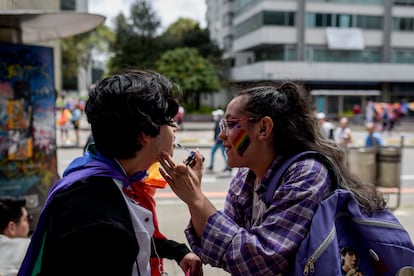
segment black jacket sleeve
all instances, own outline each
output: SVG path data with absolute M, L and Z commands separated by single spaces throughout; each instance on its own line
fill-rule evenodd
M 182 260 L 184 256 L 191 252 L 189 248 L 184 244 L 171 240 L 156 238 L 152 238 L 154 239 L 154 243 L 151 248 L 151 257 L 157 257 L 157 253 L 159 258 L 164 258 L 175 260 L 178 264 Z M 154 249 L 154 244 L 155 244 L 156 249 L 155 247 Z

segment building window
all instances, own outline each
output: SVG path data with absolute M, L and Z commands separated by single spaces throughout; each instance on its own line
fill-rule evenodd
M 238 14 L 242 13 L 245 10 L 253 5 L 259 1 L 256 0 L 235 0 L 233 6 L 235 13 Z
M 232 49 L 233 45 L 233 37 L 232 35 L 228 35 L 223 38 L 223 46 L 224 50 L 228 51 Z
M 391 62 L 396 63 L 405 63 L 414 64 L 414 50 L 393 50 L 391 56 Z
M 295 12 L 271 11 L 263 11 L 253 16 L 241 23 L 235 26 L 234 30 L 235 38 L 240 37 L 257 29 L 265 25 L 289 26 L 295 26 Z
M 384 2 L 384 0 L 362 0 L 364 1 L 358 0 L 308 0 L 306 1 L 313 2 L 319 2 L 334 3 L 338 3 L 355 4 L 363 4 L 361 5 L 370 4 L 383 4 Z
M 414 6 L 414 0 L 395 0 L 394 3 L 394 5 L 401 5 L 408 6 L 406 5 L 410 6 Z
M 335 50 L 323 49 L 308 47 L 305 51 L 305 60 L 313 62 L 341 62 L 364 63 L 374 63 L 381 62 L 381 51 L 378 49 L 365 49 L 361 51 L 357 50 Z
M 349 28 L 353 26 L 352 23 L 352 16 L 348 14 L 340 14 L 336 16 L 338 17 L 337 18 L 336 27 L 345 28 Z
M 282 61 L 293 61 L 297 60 L 296 55 L 296 50 L 294 46 L 274 46 L 259 50 L 255 52 L 256 61 L 267 61 L 271 60 Z
M 76 9 L 76 0 L 61 0 L 60 2 L 60 6 L 61 10 L 66 10 L 75 11 Z
M 233 14 L 230 12 L 225 14 L 224 13 L 222 23 L 223 27 L 230 26 L 232 26 L 233 18 Z
M 393 19 L 393 29 L 397 31 L 414 31 L 414 18 L 402 17 L 396 17 L 394 18 Z
M 356 22 L 355 27 L 357 27 L 363 29 L 378 29 L 378 30 L 382 29 L 383 24 L 383 20 L 381 16 L 371 16 L 357 15 L 356 18 Z
M 289 26 L 293 26 L 295 25 L 294 20 L 294 13 L 292 12 L 284 12 L 268 11 L 264 11 L 263 14 L 263 25 L 270 25 Z
M 325 27 L 332 26 L 333 24 L 333 15 L 331 14 L 324 14 L 318 13 L 316 14 L 315 15 L 315 20 L 313 23 L 315 27 Z
M 382 17 L 380 16 L 355 15 L 349 14 L 339 14 L 317 13 L 306 13 L 306 26 L 310 28 L 321 27 L 330 27 L 349 28 L 356 27 L 364 29 L 382 29 Z

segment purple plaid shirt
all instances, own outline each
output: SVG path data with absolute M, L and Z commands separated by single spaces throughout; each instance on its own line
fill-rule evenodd
M 283 178 L 280 186 L 275 191 L 272 202 L 265 210 L 261 223 L 257 225 L 252 225 L 252 213 L 255 176 L 252 172 L 245 168 L 240 169 L 237 174 L 232 180 L 223 211 L 218 211 L 208 218 L 201 241 L 197 238 L 190 222 L 185 232 L 190 245 L 195 253 L 200 256 L 204 263 L 223 268 L 233 275 L 274 275 L 285 272 L 289 269 L 289 262 L 293 260 L 298 247 L 308 232 L 312 218 L 323 196 L 329 189 L 331 182 L 327 169 L 319 160 L 309 159 L 304 159 L 293 164 L 289 167 Z M 282 162 L 281 158 L 276 158 L 272 165 L 267 171 L 257 191 L 259 196 L 264 194 L 272 178 Z

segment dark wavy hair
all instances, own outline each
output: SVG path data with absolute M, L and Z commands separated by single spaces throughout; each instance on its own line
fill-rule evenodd
M 22 207 L 26 207 L 26 202 L 25 198 L 21 197 L 20 197 L 1 196 L 3 197 L 0 197 L 0 233 L 3 233 L 7 226 L 10 221 L 12 221 L 16 223 L 19 223 L 23 214 Z
M 178 111 L 178 104 L 177 100 L 181 92 L 179 86 L 172 82 L 165 76 L 156 72 L 148 70 L 128 70 L 128 71 L 108 77 L 100 81 L 90 90 L 88 99 L 85 106 L 85 111 L 90 124 L 96 148 L 101 154 L 107 157 L 121 159 L 126 159 L 134 157 L 136 152 L 142 148 L 139 137 L 142 135 L 148 135 L 152 137 L 159 135 L 161 125 L 167 124 L 171 124 L 174 116 Z
M 379 210 L 385 208 L 386 203 L 382 195 L 376 191 L 375 186 L 364 184 L 355 176 L 351 174 L 345 165 L 345 152 L 332 141 L 324 138 L 320 131 L 319 125 L 312 109 L 312 105 L 307 93 L 302 86 L 293 82 L 285 82 L 278 86 L 267 83 L 263 85 L 250 87 L 235 92 L 235 96 L 245 96 L 246 100 L 241 108 L 242 112 L 248 117 L 263 117 L 267 116 L 271 118 L 274 124 L 273 133 L 273 144 L 276 154 L 288 158 L 300 152 L 310 150 L 315 151 L 327 157 L 336 165 L 343 179 L 339 185 L 340 187 L 351 191 L 361 205 L 365 206 L 370 211 Z

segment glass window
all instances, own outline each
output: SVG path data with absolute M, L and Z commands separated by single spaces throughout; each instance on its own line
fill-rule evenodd
M 414 18 L 398 17 L 397 17 L 393 19 L 393 29 L 399 31 L 414 31 Z
M 306 22 L 306 26 L 311 28 L 314 27 L 329 27 L 334 26 L 344 28 L 356 27 L 364 29 L 382 29 L 383 20 L 381 16 L 366 16 L 362 15 L 342 14 L 336 14 L 314 13 L 307 13 L 305 18 Z
M 403 5 L 414 6 L 414 0 L 395 0 L 394 3 L 394 5 Z
M 361 28 L 364 29 L 382 29 L 382 23 L 383 25 L 382 17 L 380 16 L 369 16 L 357 15 L 356 18 L 356 22 L 355 27 Z
M 255 52 L 256 60 L 257 61 L 275 60 L 280 61 L 292 61 L 296 60 L 296 50 L 294 46 L 289 45 L 287 46 L 274 46 L 259 50 Z
M 361 51 L 355 50 L 337 50 L 323 49 L 308 47 L 305 51 L 305 61 L 322 62 L 345 62 L 364 63 L 368 63 L 381 62 L 381 53 L 379 49 L 365 49 Z
M 76 1 L 74 0 L 61 0 L 60 3 L 61 10 L 72 10 L 72 11 L 76 10 Z
M 391 62 L 396 63 L 407 63 L 414 64 L 414 50 L 393 50 L 391 54 Z
M 316 14 L 314 13 L 306 13 L 305 17 L 305 21 L 306 27 L 311 28 L 315 27 L 316 18 Z
M 339 14 L 337 17 L 337 19 L 336 26 L 342 28 L 348 28 L 352 27 L 352 16 L 348 14 Z
M 232 24 L 233 18 L 233 14 L 230 12 L 225 14 L 224 13 L 222 23 L 223 27 L 227 26 L 231 26 Z
M 223 44 L 224 50 L 231 50 L 233 45 L 233 37 L 230 35 L 223 37 Z
M 333 15 L 332 14 L 316 13 L 315 18 L 315 24 L 314 22 L 315 27 L 327 27 L 332 26 L 332 19 Z
M 359 4 L 363 5 L 368 4 L 383 4 L 384 2 L 384 0 L 362 0 L 364 1 L 358 0 L 308 0 L 306 1 L 313 2 L 319 2 L 336 3 L 342 3 L 355 4 Z M 411 0 L 406 0 L 409 1 Z
M 264 25 L 270 25 L 289 26 L 293 26 L 294 24 L 294 14 L 293 12 L 273 11 L 264 11 L 263 13 Z
M 320 13 L 307 13 L 305 17 L 307 27 L 330 27 L 334 24 L 336 15 L 332 14 Z
M 235 26 L 234 33 L 236 38 L 253 31 L 259 28 L 264 25 L 294 26 L 294 12 L 272 11 L 263 11 L 253 16 L 241 23 Z

